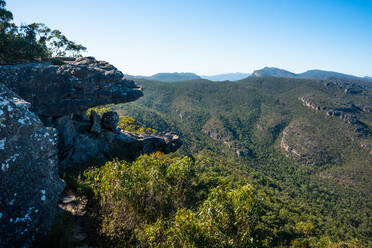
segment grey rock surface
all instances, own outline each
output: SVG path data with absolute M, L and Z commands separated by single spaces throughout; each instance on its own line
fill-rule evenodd
M 102 129 L 101 128 L 101 117 L 93 110 L 92 110 L 90 115 L 90 119 L 91 123 L 90 132 L 98 134 L 101 133 Z
M 117 113 L 113 111 L 111 111 L 104 113 L 102 116 L 102 128 L 103 128 L 114 131 L 114 129 L 115 131 L 119 122 L 119 117 Z
M 108 112 L 103 115 L 101 125 L 102 126 L 94 128 L 102 130 L 100 132 L 92 131 L 92 127 L 96 125 L 98 120 L 99 116 L 93 117 L 93 110 L 90 119 L 91 124 L 85 124 L 87 118 L 75 115 L 62 117 L 63 122 L 58 119 L 56 126 L 60 133 L 60 144 L 61 144 L 59 156 L 60 160 L 60 170 L 62 171 L 68 167 L 77 164 L 84 164 L 89 163 L 92 159 L 105 161 L 117 158 L 127 160 L 133 160 L 140 155 L 156 152 L 170 153 L 175 151 L 180 147 L 182 143 L 177 135 L 171 133 L 157 134 L 144 134 L 140 135 L 122 131 L 117 126 L 118 117 L 116 112 Z M 115 118 L 114 124 L 111 120 L 112 125 L 107 126 L 108 124 L 104 122 L 105 118 L 110 119 Z M 60 126 L 62 122 L 66 126 Z M 82 126 L 89 127 L 84 129 Z M 79 130 L 74 132 L 70 130 Z
M 56 212 L 58 198 L 64 187 L 64 182 L 58 177 L 58 172 L 63 172 L 66 167 L 89 162 L 93 159 L 105 161 L 115 158 L 133 160 L 141 154 L 159 151 L 167 153 L 176 151 L 181 144 L 178 135 L 168 134 L 137 135 L 124 132 L 117 128 L 119 118 L 116 112 L 105 113 L 102 119 L 96 112 L 92 111 L 89 119 L 85 114 L 88 108 L 100 105 L 130 102 L 135 100 L 143 95 L 142 89 L 136 86 L 133 81 L 125 79 L 121 72 L 107 62 L 98 61 L 91 57 L 77 59 L 65 58 L 65 65 L 53 65 L 49 63 L 32 63 L 16 65 L 0 66 L 0 247 L 28 247 L 36 236 L 45 234 L 49 230 Z
M 66 59 L 64 65 L 53 65 L 49 63 L 31 63 L 15 65 L 0 66 L 0 82 L 4 83 L 8 88 L 19 95 L 31 104 L 30 110 L 36 113 L 43 121 L 49 117 L 57 117 L 84 111 L 91 107 L 114 103 L 123 103 L 133 101 L 144 95 L 142 89 L 136 86 L 134 81 L 125 79 L 123 73 L 107 62 L 95 60 L 92 56 L 74 60 Z
M 64 183 L 58 176 L 57 138 L 58 140 L 57 130 L 53 128 L 45 127 L 38 117 L 29 110 L 30 104 L 22 99 L 2 84 L 0 84 L 0 165 L 0 247 L 29 247 L 35 235 L 45 233 L 52 223 L 55 212 L 59 194 L 61 193 L 64 187 Z

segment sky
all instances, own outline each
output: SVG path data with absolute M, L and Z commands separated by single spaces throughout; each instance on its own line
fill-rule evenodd
M 176 0 L 7 0 L 7 8 L 12 11 L 17 24 L 24 23 L 41 22 L 54 29 L 59 29 L 70 39 L 87 47 L 88 51 L 85 55 L 93 56 L 100 60 L 106 60 L 127 74 L 136 75 L 150 75 L 161 72 L 192 72 L 202 75 L 209 75 L 233 72 L 250 73 L 254 70 L 269 66 L 282 68 L 297 73 L 312 69 L 322 69 L 362 76 L 372 76 L 372 0 L 308 0 L 192 0 L 182 1 Z

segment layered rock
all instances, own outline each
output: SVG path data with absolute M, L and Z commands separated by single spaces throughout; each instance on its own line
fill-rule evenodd
M 343 120 L 349 124 L 357 124 L 358 122 L 358 120 L 356 116 L 351 114 L 345 113 L 342 111 L 333 110 L 329 110 L 327 113 L 327 116 L 330 117 L 337 117 Z
M 78 59 L 66 59 L 64 65 L 53 65 L 49 63 L 31 63 L 16 65 L 4 66 L 0 66 L 0 82 L 4 83 L 8 88 L 22 97 L 22 98 L 31 103 L 31 110 L 44 120 L 50 117 L 57 117 L 67 115 L 73 113 L 79 113 L 91 107 L 114 103 L 123 103 L 133 101 L 137 99 L 143 95 L 142 90 L 135 85 L 134 81 L 125 79 L 123 73 L 107 62 L 95 60 L 92 56 Z
M 303 97 L 298 97 L 298 98 L 303 104 L 305 106 L 317 111 L 324 110 L 327 108 L 323 106 L 321 106 L 317 104 L 311 100 L 307 98 Z
M 346 113 L 342 111 L 334 110 L 331 110 L 327 111 L 327 116 L 330 118 L 338 118 L 342 120 L 347 124 L 349 129 L 354 133 L 354 136 L 358 138 L 363 137 L 367 137 L 371 135 L 372 135 L 372 132 L 368 126 L 364 123 L 358 120 L 356 116 L 349 113 Z
M 359 94 L 363 92 L 363 90 L 359 88 L 346 88 L 344 91 L 345 94 Z
M 324 111 L 324 112 L 328 118 L 338 118 L 344 121 L 348 126 L 355 134 L 358 137 L 371 135 L 372 133 L 368 126 L 358 120 L 357 116 L 352 113 L 357 113 L 361 110 L 368 113 L 369 108 L 363 105 L 361 109 L 354 105 L 348 106 L 344 106 L 340 108 L 329 107 L 323 106 L 314 102 L 314 101 L 308 98 L 304 97 L 297 97 L 303 104 L 305 106 L 317 111 Z
M 91 111 L 90 118 L 83 115 L 73 114 L 69 116 L 64 116 L 56 119 L 56 127 L 60 133 L 60 165 L 62 170 L 65 168 L 75 164 L 81 164 L 88 163 L 91 159 L 110 160 L 116 157 L 120 159 L 132 160 L 142 154 L 147 154 L 159 151 L 159 152 L 168 153 L 176 151 L 180 147 L 181 142 L 178 136 L 170 133 L 162 134 L 148 134 L 138 135 L 123 131 L 117 127 L 119 118 L 116 112 L 108 112 L 103 114 L 102 119 L 95 111 Z
M 372 113 L 372 107 L 370 106 L 362 105 L 360 106 L 362 110 L 362 111 L 368 113 Z
M 329 147 L 326 142 L 333 142 L 332 136 L 324 132 L 321 127 L 318 126 L 314 123 L 306 122 L 303 120 L 292 120 L 289 124 L 283 131 L 280 144 L 280 148 L 284 151 L 286 155 L 292 158 L 296 161 L 302 164 L 313 165 L 321 165 L 329 163 L 339 163 L 341 156 L 341 150 L 332 150 L 330 145 Z
M 52 223 L 56 208 L 58 197 L 64 187 L 64 183 L 58 176 L 58 170 L 57 143 L 58 137 L 56 129 L 45 127 L 38 117 L 29 110 L 30 104 L 22 99 L 0 83 L 0 162 L 1 166 L 0 175 L 0 247 L 25 247 L 30 246 L 31 241 L 37 233 L 42 233 L 46 232 Z
M 62 172 L 67 166 L 88 162 L 92 159 L 108 160 L 117 157 L 121 159 L 134 159 L 141 154 L 159 151 L 166 153 L 176 151 L 181 144 L 178 136 L 171 134 L 137 135 L 124 132 L 117 128 L 119 118 L 115 112 L 106 113 L 102 118 L 93 111 L 89 119 L 85 114 L 88 108 L 100 105 L 130 102 L 135 100 L 143 95 L 141 88 L 136 86 L 133 81 L 125 79 L 122 73 L 107 62 L 98 61 L 91 57 L 76 59 L 64 58 L 65 65 L 53 65 L 49 63 L 32 63 L 8 66 L 0 66 L 0 183 L 0 247 L 28 247 L 36 235 L 46 233 L 53 220 L 59 195 L 64 187 L 64 183 L 58 176 L 58 171 Z
M 104 113 L 102 119 L 94 112 L 90 120 L 85 116 L 85 112 L 88 108 L 100 105 L 130 102 L 135 100 L 143 95 L 142 89 L 135 85 L 134 81 L 125 79 L 123 73 L 107 62 L 95 60 L 92 56 L 78 59 L 68 58 L 61 58 L 65 64 L 61 65 L 53 65 L 49 63 L 32 63 L 8 66 L 0 66 L 0 82 L 4 82 L 7 86 L 31 103 L 30 109 L 36 113 L 47 126 L 55 127 L 59 132 L 59 155 L 61 168 L 78 163 L 87 163 L 91 158 L 109 159 L 116 155 L 120 158 L 134 158 L 140 154 L 160 151 L 168 153 L 179 147 L 180 142 L 177 136 L 161 135 L 151 135 L 147 137 L 137 137 L 122 133 L 117 127 L 119 119 L 115 112 Z M 168 143 L 169 139 L 174 143 Z

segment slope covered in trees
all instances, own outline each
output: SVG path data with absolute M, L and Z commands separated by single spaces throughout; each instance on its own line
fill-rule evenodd
M 228 82 L 215 83 L 200 79 L 178 84 L 139 80 L 145 89 L 145 97 L 136 103 L 110 107 L 121 113 L 119 128 L 139 135 L 156 131 L 145 127 L 151 127 L 161 131 L 177 131 L 184 139 L 184 146 L 176 154 L 166 155 L 158 153 L 141 156 L 134 161 L 107 161 L 104 166 L 98 167 L 97 158 L 91 158 L 90 162 L 65 171 L 63 176 L 67 183 L 67 191 L 72 191 L 87 204 L 83 210 L 89 232 L 87 241 L 91 246 L 112 247 L 366 247 L 371 246 L 371 145 L 372 112 L 371 95 L 368 84 L 336 80 L 319 81 L 278 78 L 248 78 L 236 83 Z M 0 0 L 0 64 L 6 64 L 52 60 L 53 56 L 76 55 L 86 48 L 69 40 L 57 30 L 51 30 L 44 25 L 36 23 L 19 27 L 12 22 L 12 13 L 5 9 L 5 1 Z M 35 241 L 35 247 L 74 247 L 87 244 L 74 239 L 77 219 L 60 210 L 48 239 Z M 100 115 L 109 109 L 96 108 Z
M 314 80 L 275 78 L 250 78 L 237 82 L 216 83 L 205 80 L 197 80 L 173 84 L 142 80 L 137 83 L 144 86 L 145 96 L 139 102 L 116 106 L 116 111 L 133 116 L 141 123 L 160 131 L 177 130 L 185 143 L 179 152 L 181 154 L 195 154 L 206 151 L 229 158 L 244 168 L 250 168 L 262 175 L 265 180 L 270 180 L 269 186 L 285 195 L 277 207 L 281 208 L 290 201 L 302 206 L 299 212 L 303 221 L 308 221 L 333 241 L 346 241 L 355 238 L 362 240 L 365 246 L 370 242 L 371 208 L 371 157 L 370 153 L 372 140 L 371 131 L 372 118 L 368 106 L 371 106 L 371 91 L 362 84 L 343 80 Z

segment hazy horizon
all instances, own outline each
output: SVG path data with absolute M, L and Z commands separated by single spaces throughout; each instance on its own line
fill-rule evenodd
M 124 73 L 133 76 L 152 76 L 158 74 L 162 74 L 167 73 L 171 74 L 176 73 L 192 73 L 202 77 L 205 76 L 216 76 L 230 74 L 253 74 L 254 71 L 263 69 L 266 67 L 273 68 L 272 66 L 263 66 L 265 67 L 255 69 L 253 71 L 249 72 L 240 72 L 242 71 L 234 72 L 235 71 L 222 73 L 210 74 L 200 74 L 190 71 L 163 71 L 157 72 L 153 74 L 143 75 L 145 74 L 138 74 L 136 75 L 128 73 Z M 284 70 L 295 73 L 295 74 L 299 74 L 303 73 L 307 71 L 316 70 L 320 70 L 330 72 L 342 73 L 348 75 L 360 77 L 370 77 L 372 76 L 366 75 L 358 75 L 350 73 L 345 73 L 341 71 L 330 71 L 317 68 L 310 68 L 304 71 L 296 72 L 291 71 L 284 68 L 276 67 L 275 68 L 276 68 Z
M 372 32 L 372 1 L 313 1 L 309 2 L 299 1 L 188 1 L 123 1 L 113 0 L 104 2 L 98 1 L 43 1 L 39 0 L 31 1 L 12 0 L 7 2 L 9 10 L 13 11 L 16 23 L 42 22 L 53 28 L 61 30 L 69 38 L 88 47 L 87 55 L 108 61 L 120 69 L 126 74 L 135 75 L 151 75 L 161 72 L 191 72 L 201 75 L 213 75 L 238 72 L 249 73 L 266 66 L 280 68 L 296 73 L 317 69 L 337 72 L 359 76 L 371 76 Z

